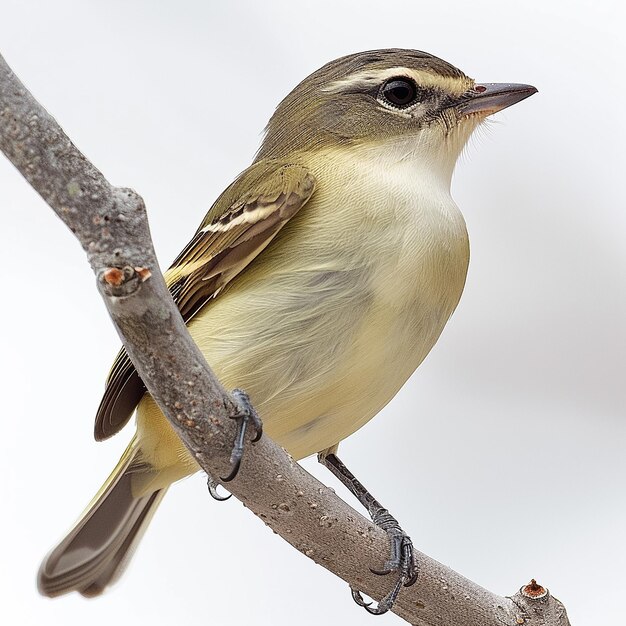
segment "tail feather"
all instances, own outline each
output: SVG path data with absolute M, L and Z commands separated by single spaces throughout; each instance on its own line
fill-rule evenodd
M 160 488 L 148 493 L 142 491 L 140 495 L 134 495 L 133 478 L 136 474 L 138 447 L 134 438 L 114 470 L 74 527 L 61 542 L 44 560 L 38 573 L 38 587 L 41 594 L 52 597 L 75 590 L 88 597 L 98 595 L 122 573 L 167 489 Z

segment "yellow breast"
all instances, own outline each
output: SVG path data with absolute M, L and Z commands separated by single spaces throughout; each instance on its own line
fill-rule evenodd
M 265 432 L 299 459 L 338 443 L 374 416 L 395 394 L 429 352 L 457 304 L 464 285 L 469 256 L 465 224 L 447 189 L 409 160 L 381 168 L 378 155 L 332 154 L 305 162 L 319 181 L 313 198 L 240 277 L 189 323 L 191 333 L 226 388 L 245 388 L 264 422 Z M 145 458 L 160 469 L 172 465 L 172 480 L 195 470 L 196 466 L 152 400 L 147 396 L 138 406 L 138 429 Z

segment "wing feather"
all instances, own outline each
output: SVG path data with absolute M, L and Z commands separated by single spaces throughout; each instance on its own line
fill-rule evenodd
M 165 274 L 166 283 L 185 321 L 189 322 L 203 307 L 217 296 L 225 285 L 242 272 L 310 198 L 315 188 L 315 178 L 302 166 L 270 161 L 260 161 L 241 174 L 212 207 L 196 234 L 178 256 Z M 107 385 L 96 416 L 94 433 L 96 440 L 103 440 L 117 433 L 127 422 L 145 391 L 145 387 L 123 347 L 115 359 L 107 381 Z

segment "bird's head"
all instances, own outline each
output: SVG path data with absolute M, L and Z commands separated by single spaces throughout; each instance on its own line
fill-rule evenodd
M 398 49 L 387 49 L 356 53 L 330 62 L 306 78 L 279 104 L 266 129 L 266 134 L 258 158 L 282 158 L 292 153 L 344 146 L 356 148 L 384 146 L 397 149 L 399 158 L 411 151 L 423 157 L 437 153 L 454 163 L 465 143 L 477 125 L 489 115 L 518 102 L 537 91 L 530 85 L 489 83 L 479 84 L 449 63 L 424 52 Z

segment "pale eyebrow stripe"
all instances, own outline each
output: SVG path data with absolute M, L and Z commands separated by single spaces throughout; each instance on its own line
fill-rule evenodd
M 426 70 L 418 70 L 399 66 L 395 68 L 363 70 L 332 82 L 322 90 L 326 92 L 335 93 L 348 90 L 354 87 L 367 87 L 379 84 L 395 76 L 404 76 L 413 78 L 420 87 L 440 89 L 452 95 L 460 95 L 473 87 L 474 81 L 467 77 L 445 77 Z

